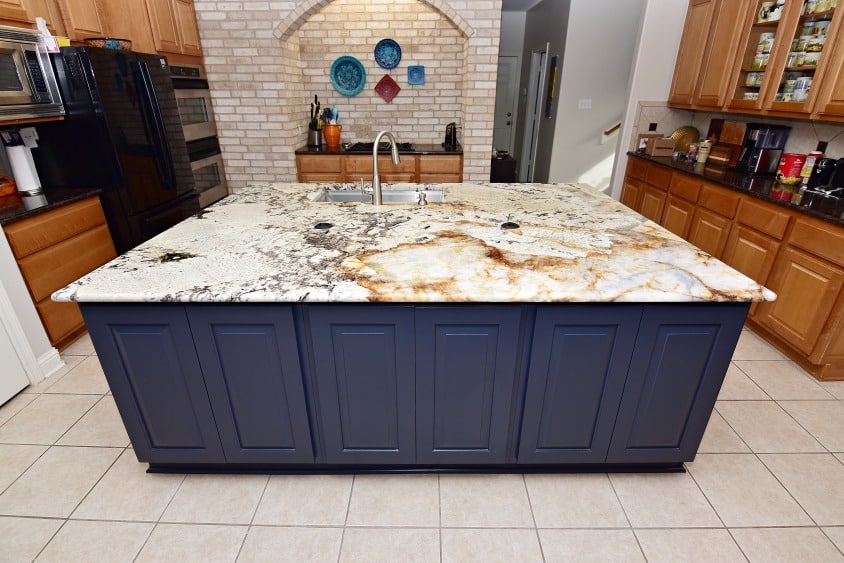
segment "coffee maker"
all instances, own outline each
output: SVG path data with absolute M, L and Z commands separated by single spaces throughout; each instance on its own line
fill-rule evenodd
M 739 171 L 752 174 L 767 175 L 775 175 L 777 171 L 791 127 L 765 124 L 748 123 L 739 156 L 737 167 Z
M 457 126 L 455 122 L 451 122 L 446 126 L 445 137 L 443 144 L 444 148 L 458 148 L 457 131 Z

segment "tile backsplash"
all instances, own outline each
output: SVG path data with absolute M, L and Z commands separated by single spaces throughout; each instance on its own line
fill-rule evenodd
M 707 133 L 711 120 L 719 118 L 750 122 L 790 126 L 791 130 L 786 147 L 786 152 L 805 153 L 815 150 L 820 141 L 828 142 L 825 155 L 834 158 L 844 158 L 844 124 L 781 119 L 757 116 L 704 112 L 669 108 L 665 102 L 655 102 L 643 101 L 638 104 L 637 114 L 629 144 L 629 150 L 635 150 L 638 134 L 648 132 L 649 123 L 657 123 L 657 132 L 668 136 L 677 128 L 686 125 L 694 125 L 703 136 Z

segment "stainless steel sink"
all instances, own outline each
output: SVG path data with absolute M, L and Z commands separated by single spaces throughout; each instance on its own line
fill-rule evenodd
M 420 194 L 425 194 L 425 199 L 427 203 L 436 203 L 444 201 L 444 192 L 439 190 L 421 190 L 399 189 L 393 190 L 387 189 L 382 191 L 382 202 L 385 204 L 395 203 L 393 204 L 417 204 L 420 198 Z M 372 203 L 372 194 L 358 189 L 346 190 L 326 189 L 313 201 L 320 202 L 327 202 L 340 203 L 357 202 Z

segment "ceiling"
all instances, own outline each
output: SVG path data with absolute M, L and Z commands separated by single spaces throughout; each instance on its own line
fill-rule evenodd
M 526 11 L 531 8 L 541 0 L 502 0 L 502 11 L 512 11 L 521 12 Z

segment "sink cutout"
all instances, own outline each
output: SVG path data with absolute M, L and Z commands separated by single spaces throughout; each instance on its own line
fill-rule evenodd
M 427 203 L 436 203 L 445 201 L 445 196 L 443 190 L 422 190 L 418 191 L 409 189 L 386 189 L 382 191 L 382 203 L 387 204 L 393 203 L 400 204 L 416 204 L 419 199 L 419 193 L 425 193 Z M 314 201 L 321 202 L 343 203 L 346 202 L 350 203 L 355 202 L 372 203 L 372 194 L 358 190 L 325 189 Z

